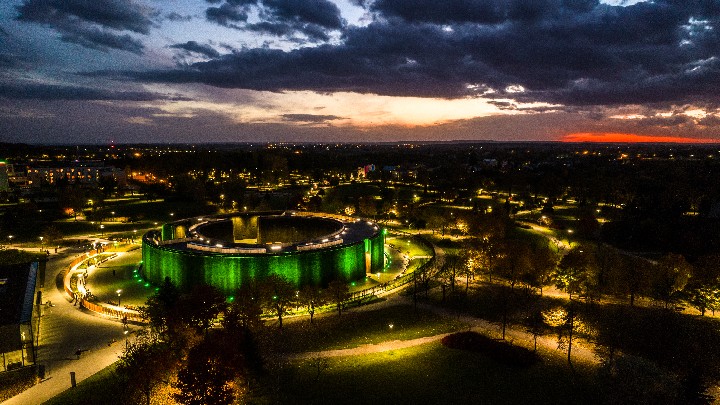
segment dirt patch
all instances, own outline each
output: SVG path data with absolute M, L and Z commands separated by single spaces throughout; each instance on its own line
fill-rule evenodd
M 472 351 L 481 353 L 498 362 L 513 367 L 527 367 L 536 363 L 539 359 L 536 353 L 524 348 L 516 346 L 504 341 L 495 340 L 475 332 L 459 332 L 444 337 L 441 341 L 444 346 L 455 349 Z

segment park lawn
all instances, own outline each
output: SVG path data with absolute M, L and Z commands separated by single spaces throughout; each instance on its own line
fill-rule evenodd
M 329 313 L 315 319 L 314 324 L 310 324 L 309 317 L 303 317 L 285 321 L 283 331 L 279 334 L 274 324 L 269 331 L 272 343 L 277 349 L 286 352 L 298 352 L 352 348 L 367 344 L 375 344 L 386 341 L 397 340 L 406 340 L 446 333 L 465 329 L 467 325 L 457 320 L 439 316 L 429 311 L 418 308 L 417 314 L 412 305 L 401 304 L 372 310 L 368 309 L 346 312 L 339 316 L 335 313 Z
M 393 245 L 395 248 L 400 250 L 403 254 L 407 254 L 411 257 L 416 256 L 429 256 L 433 254 L 432 250 L 428 247 L 420 243 L 418 243 L 411 238 L 399 236 L 388 240 L 387 243 Z
M 46 405 L 81 405 L 90 404 L 119 405 L 123 403 L 122 398 L 123 387 L 120 386 L 119 381 L 115 375 L 115 364 L 112 364 L 90 377 L 78 383 L 77 388 L 71 388 L 61 393 L 50 400 L 45 402 Z
M 574 370 L 561 360 L 545 359 L 532 366 L 521 368 L 512 367 L 497 362 L 480 353 L 447 348 L 437 341 L 420 346 L 380 353 L 328 359 L 328 368 L 321 372 L 318 380 L 314 360 L 295 361 L 286 372 L 280 375 L 280 403 L 327 404 L 331 403 L 360 404 L 400 403 L 407 404 L 591 404 L 597 402 L 597 390 L 594 386 L 592 371 L 576 366 Z

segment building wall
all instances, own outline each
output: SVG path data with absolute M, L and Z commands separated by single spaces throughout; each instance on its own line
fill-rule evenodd
M 382 271 L 384 264 L 384 233 L 380 232 L 373 237 L 352 245 L 348 245 L 314 251 L 292 252 L 273 254 L 247 255 L 228 255 L 207 253 L 176 249 L 169 246 L 158 246 L 151 242 L 146 235 L 143 239 L 143 276 L 153 284 L 160 285 L 167 276 L 182 290 L 188 291 L 193 285 L 205 283 L 216 287 L 231 296 L 242 283 L 252 279 L 260 280 L 274 273 L 282 276 L 299 288 L 305 285 L 324 287 L 332 280 L 339 279 L 349 281 L 364 278 L 368 269 L 373 273 Z M 366 265 L 366 252 L 370 253 L 370 269 Z

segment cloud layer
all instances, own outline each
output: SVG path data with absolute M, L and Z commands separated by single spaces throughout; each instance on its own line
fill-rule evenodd
M 127 75 L 142 80 L 164 82 L 194 82 L 224 87 L 277 91 L 292 90 L 311 90 L 323 92 L 349 91 L 387 95 L 454 98 L 467 96 L 508 97 L 520 101 L 535 101 L 573 105 L 613 105 L 633 103 L 676 103 L 688 100 L 714 102 L 720 87 L 720 39 L 715 29 L 720 16 L 720 3 L 662 0 L 625 7 L 615 7 L 592 1 L 549 0 L 533 2 L 520 1 L 456 0 L 438 3 L 425 0 L 379 0 L 367 6 L 374 14 L 374 21 L 368 25 L 343 27 L 335 8 L 327 6 L 325 0 L 315 2 L 267 0 L 263 3 L 228 1 L 221 5 L 237 9 L 262 4 L 269 20 L 244 27 L 286 35 L 298 27 L 287 28 L 284 24 L 304 24 L 321 28 L 323 33 L 342 28 L 342 42 L 288 50 L 261 48 L 246 49 L 181 69 L 132 72 Z M 323 39 L 322 34 L 308 35 Z
M 25 0 L 18 8 L 17 20 L 45 25 L 58 31 L 63 41 L 75 43 L 90 48 L 100 50 L 117 49 L 141 54 L 144 46 L 139 40 L 127 34 L 120 34 L 124 31 L 147 35 L 152 25 L 151 14 L 151 9 L 129 0 L 114 0 L 110 3 L 90 0 Z

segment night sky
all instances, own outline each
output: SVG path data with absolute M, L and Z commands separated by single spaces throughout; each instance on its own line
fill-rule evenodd
M 4 0 L 0 2 L 0 141 L 36 143 L 146 143 L 189 142 L 475 140 L 720 141 L 720 0 L 606 0 L 105 0 Z

